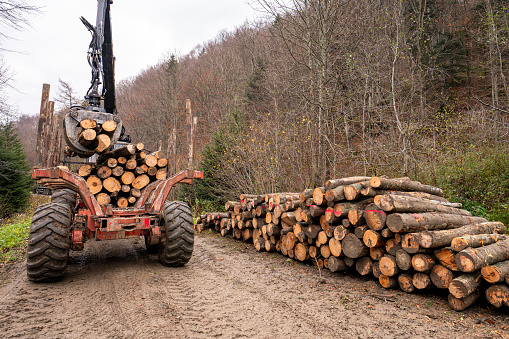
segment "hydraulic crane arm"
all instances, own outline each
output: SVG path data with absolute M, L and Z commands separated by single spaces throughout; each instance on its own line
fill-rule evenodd
M 90 87 L 87 92 L 85 98 L 88 102 L 88 107 L 72 107 L 64 119 L 64 134 L 67 144 L 72 152 L 82 157 L 89 157 L 95 153 L 93 146 L 88 148 L 79 142 L 79 137 L 76 131 L 80 122 L 85 119 L 90 119 L 95 120 L 98 124 L 102 124 L 107 121 L 112 120 L 117 124 L 117 128 L 111 138 L 111 146 L 121 138 L 124 132 L 121 120 L 117 115 L 115 93 L 115 76 L 114 68 L 115 58 L 113 54 L 112 32 L 111 23 L 110 10 L 113 0 L 97 0 L 97 13 L 96 26 L 94 26 L 82 16 L 80 19 L 92 35 L 92 39 L 89 45 L 87 56 L 88 62 L 92 69 L 92 78 Z
M 80 18 L 83 23 L 92 34 L 92 40 L 89 46 L 88 55 L 88 62 L 92 69 L 92 78 L 91 85 L 87 93 L 86 98 L 90 104 L 96 107 L 100 107 L 100 100 L 104 100 L 104 108 L 107 113 L 116 114 L 115 90 L 114 67 L 114 63 L 111 22 L 110 9 L 110 5 L 114 2 L 111 0 L 98 0 L 97 18 L 95 27 L 90 24 L 84 17 Z M 101 76 L 103 81 L 102 91 L 99 95 L 99 86 L 101 83 Z

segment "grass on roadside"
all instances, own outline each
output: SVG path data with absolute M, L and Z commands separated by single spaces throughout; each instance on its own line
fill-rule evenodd
M 44 196 L 32 195 L 30 199 L 30 204 L 24 212 L 13 216 L 7 220 L 3 220 L 0 226 L 0 266 L 19 261 L 24 259 L 25 255 L 31 220 L 31 218 L 36 208 L 40 205 L 50 201 L 50 196 Z
M 21 260 L 23 257 L 25 252 L 27 239 L 29 233 L 31 218 L 26 218 L 24 221 L 10 224 L 0 227 L 0 265 L 2 265 Z

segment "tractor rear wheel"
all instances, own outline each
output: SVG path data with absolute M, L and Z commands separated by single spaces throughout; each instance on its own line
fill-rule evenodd
M 53 191 L 53 193 L 51 197 L 51 202 L 60 203 L 67 205 L 72 212 L 75 209 L 77 193 L 72 190 L 68 189 L 58 189 Z
M 27 276 L 30 281 L 39 282 L 48 282 L 60 279 L 63 275 L 67 267 L 70 244 L 69 232 L 72 219 L 72 213 L 67 204 L 51 202 L 40 206 L 35 211 L 32 219 L 28 241 L 27 256 Z
M 194 243 L 194 235 L 193 220 L 191 212 L 187 204 L 179 201 L 170 202 L 166 201 L 163 206 L 161 213 L 161 241 L 158 248 L 159 258 L 163 265 L 168 266 L 181 266 L 187 263 L 190 259 L 192 255 Z

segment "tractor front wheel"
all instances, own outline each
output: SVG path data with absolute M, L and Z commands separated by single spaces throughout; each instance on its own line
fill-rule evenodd
M 187 204 L 179 201 L 170 202 L 166 200 L 161 212 L 161 241 L 158 246 L 158 250 L 159 258 L 163 265 L 168 266 L 182 266 L 188 262 L 192 255 L 194 243 L 194 235 L 193 220 L 191 212 Z
M 70 244 L 69 232 L 72 219 L 72 215 L 71 211 L 66 203 L 51 202 L 40 206 L 35 210 L 31 223 L 28 241 L 27 256 L 27 276 L 30 281 L 39 282 L 48 282 L 60 279 L 63 275 L 67 267 Z

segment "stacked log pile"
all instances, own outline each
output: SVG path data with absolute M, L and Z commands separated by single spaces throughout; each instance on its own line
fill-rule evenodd
M 404 178 L 391 179 L 384 177 L 352 177 L 326 181 L 324 186 L 297 193 L 280 193 L 261 195 L 240 195 L 240 201 L 228 201 L 225 206 L 226 212 L 204 214 L 196 221 L 195 230 L 214 229 L 223 236 L 230 234 L 237 239 L 252 242 L 258 251 L 278 251 L 287 256 L 302 261 L 307 261 L 335 272 L 357 271 L 361 275 L 372 275 L 385 288 L 399 288 L 407 293 L 435 288 L 450 290 L 449 303 L 454 310 L 463 310 L 484 294 L 489 302 L 498 307 L 509 303 L 509 239 L 504 235 L 505 227 L 501 222 L 488 222 L 483 218 L 473 216 L 459 205 L 446 200 L 441 189 Z M 488 287 L 487 282 L 495 284 Z
M 137 145 L 130 144 L 112 151 L 106 152 L 98 156 L 96 164 L 86 164 L 81 166 L 78 170 L 78 174 L 86 180 L 87 184 L 101 206 L 110 205 L 122 208 L 133 206 L 141 195 L 141 190 L 154 181 L 166 178 L 168 161 L 160 152 L 151 152 L 145 149 L 142 143 L 135 144 Z

